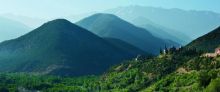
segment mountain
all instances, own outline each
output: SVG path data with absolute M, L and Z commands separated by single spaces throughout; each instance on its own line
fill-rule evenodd
M 143 51 L 138 50 L 135 52 L 134 50 L 137 48 L 132 48 L 132 51 L 126 50 L 120 48 L 84 29 L 64 19 L 58 19 L 49 22 L 34 30 L 27 34 L 16 39 L 11 40 L 0 43 L 0 72 L 28 72 L 40 74 L 47 74 L 65 76 L 75 76 L 95 74 L 100 74 L 102 73 L 111 66 L 122 62 L 122 61 L 136 57 L 139 54 L 143 54 Z
M 196 48 L 198 50 L 206 51 L 210 52 L 214 52 L 215 48 L 218 48 L 216 47 L 220 46 L 220 27 L 217 28 L 209 33 L 205 35 L 200 37 L 193 41 L 189 44 L 186 46 L 189 48 Z
M 180 43 L 182 45 L 186 45 L 191 39 L 183 33 L 181 32 L 176 31 L 165 27 L 157 24 L 148 19 L 147 19 L 143 17 L 139 17 L 130 22 L 132 23 L 139 27 L 145 28 L 146 29 L 155 36 L 160 38 L 167 39 Z
M 163 26 L 159 25 L 155 23 L 150 20 L 143 17 L 138 17 L 136 18 L 131 21 L 128 19 L 125 20 L 128 21 L 136 26 L 144 28 L 154 35 L 155 36 L 159 38 L 167 39 L 170 40 L 174 40 L 172 41 L 177 42 L 181 44 L 182 45 L 186 45 L 188 42 L 192 40 L 192 39 L 184 34 L 184 33 L 173 30 L 174 29 L 167 28 Z M 81 20 L 85 18 L 93 15 L 97 13 L 100 13 L 98 12 L 89 12 L 91 13 L 86 13 L 82 14 L 74 15 L 66 17 L 66 18 L 72 22 L 80 21 Z M 104 13 L 106 13 L 105 10 Z
M 73 23 L 75 23 L 85 18 L 93 15 L 97 13 L 98 12 L 87 12 L 89 13 L 84 13 L 80 14 L 72 15 L 65 17 L 67 19 Z
M 177 46 L 180 44 L 174 43 L 174 42 L 161 39 L 154 36 L 146 30 L 145 29 L 134 26 L 134 25 L 127 22 L 114 15 L 108 14 L 103 14 L 100 13 L 93 15 L 82 20 L 76 23 L 78 25 L 88 30 L 101 37 L 103 37 L 119 39 L 126 42 L 143 50 L 149 53 L 157 54 L 159 53 L 159 49 L 164 47 L 165 45 L 170 46 Z
M 1 17 L 0 18 L 0 34 L 1 32 L 0 37 L 0 42 L 2 42 L 2 41 L 16 38 L 26 33 L 31 29 L 25 25 L 21 23 L 7 18 Z
M 220 14 L 218 13 L 213 12 L 209 11 L 201 11 L 191 10 L 171 9 L 167 9 L 154 7 L 136 6 L 128 6 L 124 7 L 119 7 L 114 9 L 110 9 L 103 12 L 108 13 L 110 13 L 118 16 L 125 20 L 130 22 L 134 24 L 141 24 L 137 22 L 134 21 L 138 18 L 145 18 L 157 24 L 172 30 L 169 31 L 176 30 L 177 32 L 181 32 L 184 34 L 185 34 L 190 37 L 189 41 L 188 38 L 182 39 L 188 42 L 191 42 L 193 38 L 194 39 L 203 35 L 209 32 L 220 25 Z M 177 35 L 174 32 L 172 35 Z M 180 36 L 181 38 L 181 34 L 178 34 L 179 37 Z M 142 23 L 144 22 L 142 21 L 141 21 Z

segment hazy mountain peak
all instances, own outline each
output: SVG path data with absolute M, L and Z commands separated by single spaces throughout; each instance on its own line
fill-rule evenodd
M 116 22 L 122 21 L 124 21 L 117 16 L 112 14 L 104 13 L 98 13 L 96 14 L 95 14 L 86 18 L 85 19 L 93 21 L 102 20 L 104 20 L 101 22 L 115 22 L 118 21 Z
M 109 26 L 114 27 L 116 27 L 120 29 L 127 29 L 131 29 L 131 30 L 135 28 L 142 29 L 138 27 L 137 27 L 131 23 L 128 22 L 113 14 L 103 13 L 99 13 L 95 14 L 81 20 L 82 21 L 77 22 L 77 24 L 79 24 L 83 22 L 83 25 L 85 26 L 80 25 L 80 26 L 84 27 L 84 26 L 94 27 L 92 28 L 97 27 L 97 26 L 92 25 L 95 23 L 99 25 L 105 26 L 106 28 L 106 26 L 111 27 Z M 122 31 L 124 30 L 120 30 Z M 128 27 L 125 27 L 126 26 Z
M 165 44 L 169 44 L 176 45 L 176 43 L 168 43 L 166 42 L 162 39 L 155 37 L 150 33 L 146 30 L 142 28 L 140 28 L 118 17 L 114 15 L 110 14 L 96 14 L 82 20 L 76 23 L 80 26 L 84 28 L 101 37 L 114 38 L 119 39 L 135 46 L 141 49 L 150 53 L 157 54 L 159 50 L 160 46 L 164 46 Z
M 53 20 L 43 24 L 43 25 L 36 29 L 40 29 L 42 32 L 42 30 L 47 31 L 54 31 L 58 32 L 67 31 L 72 31 L 76 32 L 82 30 L 86 30 L 82 28 L 76 25 L 75 25 L 69 21 L 65 19 L 56 19 L 54 20 Z
M 49 23 L 62 23 L 60 22 L 67 23 L 71 23 L 71 22 L 65 19 L 56 19 L 48 22 Z
M 50 21 L 42 25 L 45 26 L 52 26 L 50 25 L 57 26 L 63 26 L 61 25 L 69 26 L 73 24 L 69 21 L 65 19 L 56 19 L 51 21 Z

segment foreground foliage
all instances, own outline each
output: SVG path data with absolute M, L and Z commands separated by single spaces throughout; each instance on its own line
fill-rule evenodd
M 96 82 L 97 77 L 93 76 L 89 76 L 77 78 L 67 78 L 69 77 L 64 78 L 51 76 L 44 76 L 28 74 L 20 73 L 3 73 L 5 74 L 0 74 L 0 92 L 9 92 L 7 91 L 13 92 L 34 91 L 38 91 L 55 92 L 65 92 L 69 91 L 84 92 L 92 91 L 92 89 L 96 89 L 96 85 L 95 80 Z

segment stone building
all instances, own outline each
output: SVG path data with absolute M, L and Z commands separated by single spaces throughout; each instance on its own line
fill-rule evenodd
M 206 53 L 202 56 L 205 57 L 215 57 L 220 56 L 220 48 L 216 48 L 214 53 Z

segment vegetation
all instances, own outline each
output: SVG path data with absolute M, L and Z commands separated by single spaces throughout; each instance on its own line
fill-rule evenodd
M 108 91 L 117 92 L 129 92 L 144 91 L 142 92 L 151 91 L 166 91 L 164 92 L 171 91 L 175 92 L 178 91 L 200 91 L 217 92 L 219 91 L 220 77 L 220 57 L 212 58 L 199 57 L 202 53 L 193 49 L 189 49 L 187 50 L 180 50 L 176 52 L 170 52 L 166 54 L 161 54 L 160 56 L 152 58 L 141 58 L 137 60 L 134 60 L 127 62 L 121 64 L 113 67 L 107 72 L 101 76 L 93 76 L 77 77 L 73 78 L 69 77 L 63 77 L 47 76 L 30 74 L 22 73 L 4 73 L 0 74 L 0 89 L 4 92 L 10 91 L 11 92 L 24 90 L 35 91 L 39 90 L 46 92 L 78 92 L 99 91 L 104 92 Z
M 177 49 L 173 48 L 164 50 L 167 53 L 162 53 L 156 57 L 140 57 L 130 61 L 122 63 L 118 65 L 111 67 L 107 72 L 100 76 L 71 77 L 66 77 L 48 76 L 32 74 L 20 73 L 4 73 L 0 74 L 0 92 L 5 92 L 12 91 L 10 92 L 23 91 L 32 91 L 55 92 L 151 92 L 155 91 L 164 92 L 202 92 L 220 92 L 220 56 L 214 57 L 202 57 L 206 50 L 200 50 L 187 47 L 183 48 Z
M 142 91 L 157 91 L 174 92 L 178 92 L 176 91 L 183 92 L 199 92 L 209 90 L 211 90 L 206 92 L 220 92 L 218 91 L 212 91 L 215 90 L 219 90 L 218 85 L 219 87 L 219 78 L 220 70 L 211 70 L 209 71 L 193 71 L 185 73 L 180 73 L 176 72 L 169 75 L 163 78 L 159 81 Z
M 76 78 L 63 77 L 47 76 L 43 76 L 30 74 L 20 73 L 3 73 L 1 74 L 0 75 L 0 92 L 15 92 L 24 90 L 28 91 L 39 91 L 37 90 L 48 92 L 65 92 L 69 91 L 84 92 L 92 91 L 92 89 L 96 89 L 97 88 L 96 85 L 97 85 L 96 80 L 99 78 L 95 76 L 88 76 Z M 5 90 L 6 91 L 1 91 L 1 90 Z

